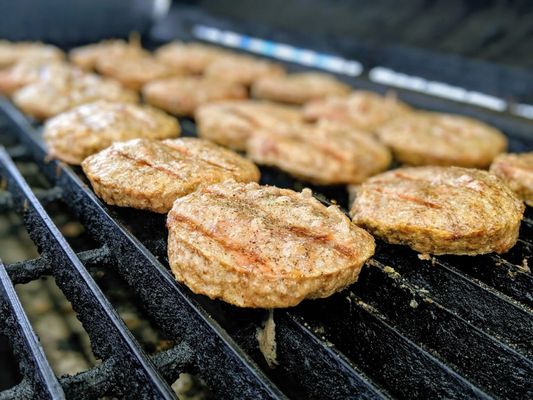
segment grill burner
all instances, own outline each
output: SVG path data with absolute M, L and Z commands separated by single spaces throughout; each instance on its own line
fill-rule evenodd
M 527 207 L 519 242 L 508 254 L 471 257 L 436 257 L 423 261 L 407 248 L 379 243 L 374 259 L 363 269 L 358 283 L 326 300 L 307 301 L 294 309 L 274 311 L 279 365 L 271 370 L 258 348 L 256 333 L 266 315 L 265 311 L 239 309 L 195 295 L 175 281 L 167 269 L 165 217 L 141 211 L 104 206 L 87 186 L 79 169 L 48 161 L 38 129 L 6 100 L 0 100 L 0 118 L 5 125 L 3 135 L 18 143 L 0 151 L 0 173 L 7 183 L 7 191 L 0 195 L 0 212 L 14 208 L 22 214 L 29 234 L 40 250 L 41 258 L 0 267 L 0 308 L 3 317 L 0 332 L 10 339 L 24 379 L 17 386 L 0 393 L 0 399 L 23 398 L 97 398 L 103 396 L 134 398 L 175 398 L 167 382 L 173 382 L 182 371 L 200 375 L 215 398 L 295 398 L 310 399 L 369 398 L 529 398 L 533 396 L 532 334 L 533 330 L 532 300 L 533 279 L 523 263 L 533 252 L 533 211 Z M 91 340 L 94 353 L 103 363 L 79 375 L 56 378 L 49 366 L 11 284 L 30 282 L 44 275 L 53 275 L 78 315 Z M 177 342 L 176 346 L 150 357 L 142 350 L 85 268 L 101 264 L 109 265 L 128 283 L 160 330 Z M 532 126 L 516 119 L 418 95 L 399 93 L 410 104 L 444 111 L 470 113 L 509 132 L 512 151 L 524 151 L 533 148 L 533 140 L 525 134 Z M 41 205 L 61 198 L 101 247 L 75 254 Z M 12 161 L 36 163 L 52 185 L 52 190 L 32 191 Z M 276 170 L 263 168 L 261 182 L 300 189 L 305 185 Z M 344 188 L 317 188 L 313 189 L 347 207 L 347 197 Z M 354 79 L 357 86 L 383 91 L 383 87 Z M 194 135 L 194 124 L 183 120 L 185 135 Z

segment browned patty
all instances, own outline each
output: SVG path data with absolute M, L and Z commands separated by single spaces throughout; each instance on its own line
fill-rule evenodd
M 424 112 L 414 112 L 399 117 L 377 130 L 379 139 L 391 149 L 395 157 L 399 162 L 410 165 L 430 165 L 457 166 L 477 168 L 486 168 L 498 154 L 504 152 L 507 147 L 507 139 L 500 131 L 479 121 L 470 118 L 454 115 Z
M 110 57 L 114 58 L 118 57 L 125 58 L 137 58 L 149 56 L 149 53 L 141 47 L 138 43 L 114 39 L 112 40 L 107 40 L 97 43 L 76 48 L 70 51 L 69 56 L 71 62 L 82 69 L 89 70 L 94 70 L 97 64 L 103 59 Z
M 258 129 L 274 127 L 281 125 L 302 122 L 302 114 L 298 109 L 290 107 L 262 101 L 246 100 L 242 101 L 224 101 L 203 105 L 196 110 L 195 117 L 199 136 L 225 146 L 238 150 L 245 150 L 247 141 Z
M 176 70 L 191 74 L 202 74 L 207 67 L 214 61 L 223 56 L 229 54 L 229 51 L 220 49 L 215 47 L 199 43 L 185 43 L 176 41 L 167 44 L 156 50 L 155 54 L 156 58 L 172 67 Z
M 259 164 L 277 167 L 297 177 L 312 183 L 325 185 L 334 184 L 351 184 L 360 183 L 370 176 L 387 169 L 391 161 L 391 155 L 388 149 L 367 133 L 329 123 L 321 123 L 317 125 L 299 124 L 273 126 L 267 129 L 257 130 L 247 143 L 246 152 L 253 161 Z
M 98 60 L 96 66 L 96 70 L 101 74 L 117 80 L 125 87 L 135 90 L 140 90 L 146 84 L 152 81 L 177 75 L 181 72 L 150 56 L 136 57 L 124 56 L 119 54 L 105 57 Z
M 27 59 L 21 61 L 9 68 L 0 71 L 0 93 L 7 95 L 11 95 L 16 91 L 27 85 L 43 80 L 60 79 L 74 73 L 75 68 L 64 62 L 58 61 Z
M 11 42 L 4 40 L 0 40 L 0 68 L 4 68 L 9 67 L 23 60 L 48 61 L 60 61 L 64 59 L 64 53 L 58 48 L 54 46 L 37 42 Z
M 455 167 L 416 167 L 394 170 L 378 175 L 370 179 L 357 188 L 356 197 L 351 209 L 351 214 L 355 223 L 368 230 L 374 235 L 389 243 L 408 245 L 419 253 L 473 255 L 494 252 L 503 253 L 509 250 L 517 241 L 521 218 L 524 211 L 524 205 L 508 187 L 498 178 L 485 171 Z
M 174 200 L 207 185 L 231 179 L 244 182 L 257 181 L 260 173 L 254 164 L 235 153 L 204 140 L 193 138 L 160 140 L 136 139 L 125 142 L 118 142 L 102 151 L 87 158 L 82 163 L 82 167 L 96 194 L 108 204 L 143 209 L 161 213 L 169 212 Z
M 381 96 L 375 93 L 360 90 L 352 92 L 349 96 L 337 97 L 332 97 L 307 103 L 303 109 L 304 117 L 310 121 L 326 120 L 346 125 L 346 126 L 371 132 L 375 130 L 387 122 L 396 117 L 405 113 L 409 112 L 410 108 L 404 103 L 400 101 L 393 96 Z
M 128 140 L 136 138 L 157 139 L 173 138 L 179 136 L 180 128 L 177 120 L 161 111 L 150 106 L 128 103 L 100 101 L 82 105 L 61 114 L 47 121 L 44 127 L 43 136 L 44 140 L 47 145 L 50 156 L 72 164 L 80 164 L 86 157 L 103 149 L 115 142 Z
M 192 116 L 197 108 L 202 105 L 222 100 L 241 99 L 248 97 L 245 87 L 239 84 L 213 80 L 200 77 L 187 76 L 189 77 L 178 77 L 155 81 L 148 84 L 143 88 L 142 94 L 146 102 L 179 116 Z
M 289 190 L 249 183 L 226 182 L 202 188 L 187 196 L 176 200 L 167 218 L 169 263 L 177 280 L 187 285 L 192 291 L 242 307 L 275 308 L 294 306 L 307 298 L 321 298 L 326 297 L 356 281 L 362 265 L 374 253 L 375 245 L 372 236 L 356 226 L 335 206 L 326 207 L 313 198 L 311 191 L 307 189 L 300 193 Z
M 281 65 L 265 60 L 245 55 L 233 54 L 235 55 L 226 55 L 216 60 L 207 67 L 205 71 L 205 76 L 214 79 L 225 82 L 233 82 L 248 86 L 252 85 L 255 81 L 261 78 L 271 76 L 279 76 L 284 74 L 285 70 Z
M 496 175 L 500 178 L 523 200 L 530 206 L 533 206 L 533 152 L 528 153 L 514 154 L 502 154 L 496 157 L 490 168 L 490 172 Z
M 296 73 L 287 75 L 263 77 L 257 80 L 252 86 L 252 95 L 257 98 L 300 105 L 313 100 L 321 99 L 332 96 L 345 96 L 351 91 L 351 87 L 343 83 L 331 75 L 323 73 Z
M 27 114 L 39 120 L 44 120 L 79 105 L 101 100 L 124 102 L 138 102 L 138 95 L 134 92 L 124 88 L 116 81 L 102 78 L 96 75 L 78 72 L 58 79 L 47 79 L 28 85 L 14 93 L 13 100 L 20 109 Z

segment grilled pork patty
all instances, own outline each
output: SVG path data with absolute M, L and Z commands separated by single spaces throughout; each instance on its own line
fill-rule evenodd
M 125 142 L 118 142 L 98 153 L 88 157 L 82 163 L 82 167 L 96 194 L 109 204 L 148 210 L 160 213 L 168 212 L 176 198 L 186 195 L 204 186 L 231 179 L 238 181 L 247 182 L 259 180 L 259 171 L 253 163 L 231 151 L 204 140 L 193 138 L 182 138 L 160 141 L 145 139 L 136 139 Z
M 396 118 L 378 130 L 378 138 L 393 151 L 394 156 L 399 162 L 409 165 L 431 165 L 454 166 L 477 168 L 487 168 L 498 154 L 504 152 L 507 147 L 507 138 L 496 129 L 479 121 L 466 117 L 448 114 L 424 112 L 415 112 Z
M 14 103 L 25 113 L 39 120 L 44 120 L 82 104 L 90 103 L 99 100 L 103 100 L 133 103 L 138 101 L 138 95 L 134 92 L 124 88 L 116 81 L 103 78 L 94 74 L 85 73 L 78 70 L 66 76 L 56 77 L 52 79 L 42 79 L 35 83 L 26 86 L 14 93 L 13 98 Z
M 203 138 L 213 141 L 224 146 L 239 150 L 245 150 L 247 140 L 258 130 L 263 128 L 267 129 L 281 125 L 302 122 L 302 114 L 298 109 L 264 101 L 246 100 L 235 100 L 233 101 L 225 101 L 207 104 L 200 106 L 195 113 L 198 135 Z
M 224 182 L 210 186 L 205 186 L 189 195 L 176 200 L 167 218 L 167 226 L 169 231 L 168 248 L 169 263 L 178 281 L 187 285 L 192 291 L 242 307 L 273 308 L 294 306 L 307 298 L 321 298 L 326 297 L 356 281 L 360 270 L 365 261 L 374 254 L 375 245 L 372 236 L 356 226 L 335 206 L 326 207 L 313 197 L 311 191 L 307 189 L 300 193 L 289 190 L 249 183 Z
M 391 155 L 388 149 L 373 137 L 364 132 L 327 122 L 316 125 L 298 124 L 273 126 L 265 129 L 257 130 L 248 142 L 246 151 L 249 157 L 255 162 L 262 165 L 274 166 L 306 181 L 321 185 L 342 184 L 355 184 L 363 181 L 370 176 L 383 171 L 390 165 Z
M 368 230 L 374 235 L 389 243 L 407 245 L 420 253 L 473 255 L 494 252 L 503 253 L 509 250 L 517 241 L 521 218 L 525 207 L 513 192 L 498 178 L 485 171 L 455 167 L 418 167 L 393 170 L 371 178 L 356 189 L 356 197 L 351 209 L 351 214 L 355 223 Z
M 175 41 L 162 46 L 156 50 L 155 55 L 157 59 L 179 71 L 181 71 L 185 74 L 202 74 L 210 64 L 219 58 L 225 55 L 231 54 L 228 50 L 224 50 L 220 48 L 199 43 L 187 43 Z
M 243 99 L 247 97 L 247 92 L 244 86 L 234 83 L 229 83 L 207 79 L 200 77 L 189 76 L 187 77 L 177 77 L 153 81 L 144 86 L 142 93 L 145 101 L 155 106 L 163 109 L 175 115 L 182 116 L 192 116 L 197 108 L 204 104 L 222 100 Z
M 90 71 L 94 70 L 98 63 L 102 60 L 111 57 L 115 60 L 118 56 L 123 59 L 128 58 L 136 58 L 147 57 L 150 53 L 142 48 L 138 43 L 121 40 L 111 39 L 113 40 L 105 40 L 101 42 L 75 48 L 70 51 L 69 58 L 71 62 L 80 68 Z
M 205 77 L 223 82 L 229 82 L 238 83 L 246 86 L 250 86 L 257 80 L 263 77 L 274 76 L 280 76 L 285 74 L 284 68 L 279 64 L 262 59 L 240 54 L 232 54 L 230 55 L 225 55 L 210 63 L 205 70 Z
M 497 156 L 490 168 L 490 172 L 496 175 L 500 178 L 523 200 L 530 206 L 533 206 L 533 152 L 528 153 L 514 154 L 504 154 Z
M 321 73 L 295 73 L 282 76 L 275 76 L 260 78 L 252 85 L 252 95 L 257 98 L 293 104 L 301 105 L 307 102 L 324 98 L 331 96 L 342 96 L 346 95 L 351 91 L 351 87 L 338 80 L 332 75 Z
M 180 127 L 177 120 L 161 111 L 150 106 L 116 102 L 99 101 L 82 105 L 48 120 L 44 126 L 43 137 L 51 157 L 59 159 L 68 163 L 78 165 L 87 157 L 109 146 L 115 142 L 124 141 L 136 138 L 159 139 L 173 138 L 180 135 Z
M 304 117 L 311 122 L 322 120 L 334 122 L 365 131 L 372 132 L 387 122 L 396 117 L 410 111 L 410 108 L 404 103 L 400 101 L 393 96 L 382 96 L 376 93 L 359 90 L 352 92 L 349 96 L 335 97 L 330 97 L 325 99 L 312 101 L 306 104 L 303 109 Z

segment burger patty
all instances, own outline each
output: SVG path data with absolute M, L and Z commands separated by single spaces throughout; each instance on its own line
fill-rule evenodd
M 502 154 L 496 157 L 490 168 L 490 172 L 496 175 L 500 178 L 523 200 L 530 206 L 533 206 L 533 152 L 517 154 Z
M 0 40 L 0 68 L 10 67 L 23 60 L 46 61 L 61 61 L 65 58 L 63 52 L 58 48 L 52 45 L 45 44 L 38 42 L 12 42 L 4 40 Z
M 374 235 L 390 243 L 407 245 L 420 253 L 472 255 L 494 252 L 503 253 L 509 250 L 517 241 L 524 205 L 510 189 L 498 178 L 485 171 L 455 167 L 415 167 L 389 171 L 371 178 L 356 189 L 356 197 L 351 209 L 351 214 L 355 223 L 368 230 Z
M 250 56 L 237 54 L 226 55 L 216 60 L 205 69 L 205 77 L 224 82 L 232 82 L 241 84 L 246 86 L 250 86 L 257 80 L 264 77 L 285 75 L 285 70 L 281 65 L 268 61 Z
M 160 140 L 136 139 L 125 142 L 118 142 L 98 153 L 88 157 L 82 163 L 82 167 L 96 194 L 109 204 L 148 210 L 160 213 L 168 212 L 176 198 L 186 195 L 204 186 L 231 179 L 242 182 L 259 181 L 259 171 L 254 164 L 235 153 L 204 140 L 193 138 Z
M 135 92 L 124 88 L 116 81 L 99 77 L 100 76 L 79 71 L 57 79 L 45 79 L 29 85 L 15 92 L 13 99 L 14 103 L 25 113 L 39 120 L 44 120 L 79 105 L 101 100 L 136 103 L 139 99 Z
M 373 92 L 361 91 L 355 91 L 346 97 L 332 97 L 320 100 L 312 101 L 306 104 L 303 109 L 304 117 L 310 121 L 326 120 L 346 125 L 346 126 L 371 132 L 383 125 L 383 124 L 400 115 L 409 112 L 410 108 L 404 103 L 391 96 L 381 96 Z
M 98 60 L 96 64 L 96 71 L 103 75 L 118 80 L 124 87 L 136 90 L 140 90 L 146 84 L 152 81 L 177 75 L 179 71 L 158 60 L 151 56 L 136 57 L 126 56 L 119 54 L 105 57 Z
M 176 119 L 153 107 L 127 103 L 98 101 L 93 103 L 82 105 L 61 114 L 47 121 L 44 127 L 43 138 L 47 146 L 50 156 L 72 164 L 80 164 L 86 157 L 103 149 L 115 142 L 128 140 L 136 138 L 156 139 L 164 139 L 177 137 L 180 133 L 180 127 Z
M 292 175 L 312 183 L 325 185 L 330 184 L 351 184 L 360 183 L 370 176 L 383 171 L 390 165 L 391 157 L 389 150 L 370 135 L 366 133 L 334 124 L 323 122 L 317 125 L 294 124 L 290 125 L 280 125 L 266 129 L 258 130 L 247 143 L 246 152 L 253 161 L 259 164 L 278 167 Z
M 187 285 L 192 291 L 242 307 L 273 308 L 294 306 L 307 298 L 321 298 L 329 296 L 356 281 L 360 270 L 365 261 L 374 254 L 375 245 L 372 236 L 356 226 L 335 206 L 326 207 L 316 200 L 309 189 L 304 189 L 301 193 L 252 183 L 225 182 L 205 187 L 189 195 L 176 200 L 167 218 L 169 263 L 177 280 Z
M 245 150 L 247 141 L 258 129 L 274 127 L 285 124 L 302 122 L 302 114 L 298 109 L 290 107 L 262 101 L 246 100 L 248 101 L 227 101 L 208 104 L 199 107 L 195 113 L 198 135 L 222 145 L 238 150 Z
M 70 51 L 69 56 L 70 61 L 77 66 L 83 69 L 91 71 L 95 69 L 96 65 L 102 60 L 111 56 L 113 58 L 117 57 L 126 58 L 137 58 L 149 56 L 150 53 L 145 50 L 136 43 L 130 43 L 123 40 L 105 40 L 101 42 L 76 48 Z
M 478 168 L 487 168 L 498 154 L 504 152 L 507 147 L 507 138 L 496 129 L 481 122 L 470 118 L 454 115 L 425 112 L 413 112 L 397 118 L 379 129 L 378 134 L 379 139 L 391 149 L 395 157 L 399 162 L 410 165 L 429 165 L 456 166 Z
M 151 82 L 144 86 L 142 93 L 146 102 L 179 116 L 192 116 L 197 108 L 204 104 L 217 101 L 235 99 L 243 99 L 247 97 L 247 92 L 245 87 L 239 84 L 212 80 L 199 77 L 190 77 L 177 77 L 155 81 Z
M 70 74 L 75 73 L 75 68 L 64 62 L 56 61 L 27 59 L 22 61 L 7 69 L 0 70 L 0 94 L 11 95 L 18 90 L 27 85 L 38 82 L 42 80 L 59 79 L 66 77 Z
M 160 47 L 155 53 L 156 58 L 162 62 L 181 72 L 191 74 L 203 74 L 206 68 L 213 62 L 219 58 L 231 52 L 212 46 L 206 45 L 199 43 L 186 43 L 175 41 Z
M 290 75 L 265 77 L 257 80 L 252 86 L 252 95 L 257 98 L 300 105 L 310 101 L 320 99 L 331 96 L 342 96 L 346 95 L 351 91 L 351 87 L 338 80 L 332 75 L 321 73 L 295 73 Z

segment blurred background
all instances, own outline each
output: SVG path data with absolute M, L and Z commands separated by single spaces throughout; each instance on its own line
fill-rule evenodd
M 533 2 L 526 0 L 388 0 L 273 0 L 267 1 L 239 0 L 198 0 L 182 1 L 160 0 L 50 0 L 46 1 L 30 0 L 2 1 L 2 14 L 0 22 L 0 37 L 12 40 L 40 40 L 56 44 L 66 48 L 111 37 L 127 37 L 132 30 L 141 33 L 145 43 L 154 45 L 177 37 L 194 39 L 193 28 L 199 24 L 337 55 L 357 60 L 366 68 L 381 66 L 405 73 L 456 85 L 518 102 L 533 103 Z

